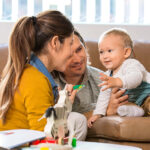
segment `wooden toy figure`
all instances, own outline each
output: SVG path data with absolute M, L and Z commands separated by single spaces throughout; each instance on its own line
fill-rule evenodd
M 44 115 L 47 119 L 47 123 L 44 129 L 44 131 L 46 135 L 46 137 L 51 138 L 57 139 L 58 138 L 63 138 L 69 135 L 69 130 L 67 126 L 67 120 L 68 116 L 72 109 L 72 104 L 70 100 L 69 101 L 69 96 L 68 92 L 65 87 L 64 90 L 59 91 L 59 98 L 57 104 L 54 105 L 54 106 L 47 109 L 45 114 Z

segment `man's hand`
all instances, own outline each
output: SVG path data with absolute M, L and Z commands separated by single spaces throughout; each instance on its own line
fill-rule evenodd
M 128 100 L 128 95 L 121 96 L 125 93 L 125 90 L 120 90 L 117 88 L 113 88 L 112 91 L 108 106 L 107 111 L 107 116 L 112 115 L 116 115 L 117 113 L 117 109 L 118 107 L 127 103 L 128 103 L 127 98 Z
M 100 73 L 101 77 L 100 75 L 100 80 L 104 81 L 102 82 L 104 83 L 99 84 L 100 87 L 105 86 L 102 90 L 103 91 L 107 90 L 107 89 L 116 87 L 120 88 L 124 85 L 123 84 L 120 78 L 116 78 L 108 76 L 103 73 Z
M 91 117 L 90 118 L 88 121 L 88 127 L 91 128 L 93 124 L 97 119 L 101 117 L 101 115 L 94 115 Z

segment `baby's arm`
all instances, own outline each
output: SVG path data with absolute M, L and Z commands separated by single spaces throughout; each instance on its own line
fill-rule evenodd
M 100 94 L 99 94 L 95 110 L 93 111 L 93 115 L 88 121 L 88 127 L 91 128 L 94 122 L 99 118 L 106 115 L 106 113 L 110 97 L 111 91 L 109 88 L 107 91 L 106 89 L 103 93 L 100 89 Z
M 101 77 L 100 78 L 103 82 L 100 84 L 99 85 L 100 87 L 105 86 L 102 90 L 103 91 L 108 90 L 106 89 L 117 87 L 118 88 L 122 88 L 123 87 L 123 83 L 121 79 L 117 77 L 117 78 L 112 77 L 105 75 L 107 74 L 101 73 L 100 72 Z
M 144 74 L 147 72 L 143 65 L 138 61 L 134 59 L 127 59 L 123 64 L 118 72 L 118 76 L 120 77 L 113 78 L 115 77 L 110 77 L 102 73 L 100 73 L 101 77 L 99 78 L 103 81 L 105 81 L 103 83 L 98 86 L 104 86 L 105 84 L 106 88 L 102 89 L 105 90 L 109 88 L 116 87 L 120 88 L 131 89 L 135 88 L 141 84 L 141 83 L 144 79 Z
M 127 59 L 123 65 L 122 68 L 121 74 L 119 76 L 123 83 L 123 88 L 128 89 L 133 89 L 140 85 L 141 83 L 144 79 L 145 73 L 147 72 L 143 65 L 138 61 L 134 59 Z

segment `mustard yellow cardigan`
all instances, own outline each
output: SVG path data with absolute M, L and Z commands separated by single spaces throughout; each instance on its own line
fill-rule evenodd
M 43 130 L 46 123 L 46 119 L 42 119 L 41 121 L 38 121 L 43 115 L 48 107 L 54 105 L 54 98 L 51 85 L 47 77 L 36 69 L 36 68 L 30 65 L 27 65 L 21 77 L 18 89 L 15 93 L 13 101 L 6 115 L 6 121 L 3 125 L 1 121 L 0 124 L 0 130 L 17 129 L 29 129 L 38 130 L 42 131 Z

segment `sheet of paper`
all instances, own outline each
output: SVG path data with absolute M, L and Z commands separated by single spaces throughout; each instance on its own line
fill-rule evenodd
M 23 144 L 25 144 L 32 141 L 39 139 L 41 139 L 45 137 L 45 133 L 40 131 L 31 130 L 25 129 L 16 129 L 14 130 L 1 131 L 0 134 L 0 147 L 3 148 L 9 149 L 19 146 Z
M 77 141 L 77 147 L 72 150 L 94 150 L 92 149 L 97 150 L 143 150 L 140 148 L 132 146 L 128 146 L 116 144 L 103 143 L 95 142 L 89 142 Z

